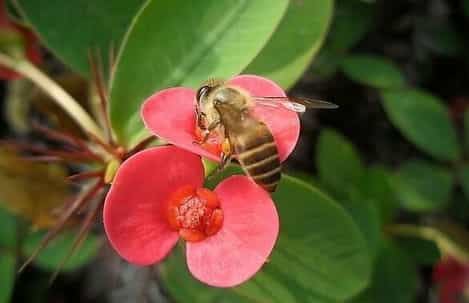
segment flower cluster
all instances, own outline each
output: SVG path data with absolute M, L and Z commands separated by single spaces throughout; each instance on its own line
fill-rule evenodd
M 438 285 L 438 294 L 439 302 L 444 303 L 456 303 L 469 302 L 469 264 L 464 264 L 451 257 L 446 257 L 435 266 L 433 273 L 433 279 Z
M 138 153 L 126 160 L 119 169 L 104 203 L 104 224 L 107 235 L 114 248 L 123 258 L 132 263 L 142 265 L 156 264 L 165 258 L 180 238 L 186 240 L 185 248 L 188 268 L 197 279 L 210 285 L 221 287 L 231 287 L 244 282 L 256 273 L 267 260 L 275 244 L 279 229 L 279 220 L 275 206 L 269 194 L 246 176 L 233 176 L 224 180 L 212 191 L 203 187 L 205 177 L 200 155 L 215 160 L 221 159 L 214 148 L 192 144 L 198 137 L 194 107 L 195 103 L 195 91 L 189 88 L 178 87 L 157 92 L 146 101 L 142 108 L 142 118 L 147 128 L 157 136 L 175 145 L 148 149 Z M 270 130 L 278 147 L 279 156 L 282 161 L 291 153 L 297 141 L 299 133 L 299 120 L 296 114 L 282 107 L 267 107 L 255 106 L 252 110 L 252 115 L 266 123 Z M 284 91 L 270 80 L 253 75 L 240 75 L 228 81 L 230 85 L 239 87 L 253 95 L 285 96 Z

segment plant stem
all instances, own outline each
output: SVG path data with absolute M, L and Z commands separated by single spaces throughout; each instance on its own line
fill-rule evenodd
M 69 95 L 66 91 L 39 69 L 28 61 L 20 59 L 14 59 L 5 54 L 0 52 L 0 64 L 15 71 L 31 81 L 47 94 L 87 133 L 91 133 L 97 137 L 104 140 L 104 136 L 102 131 L 95 122 L 73 97 Z
M 458 259 L 466 262 L 469 261 L 469 252 L 465 251 L 465 249 L 461 247 L 450 238 L 441 231 L 435 228 L 428 226 L 420 226 L 408 224 L 394 224 L 387 227 L 386 231 L 393 235 L 415 237 L 427 240 L 432 241 L 436 244 L 440 251 L 442 255 L 446 254 L 450 254 Z

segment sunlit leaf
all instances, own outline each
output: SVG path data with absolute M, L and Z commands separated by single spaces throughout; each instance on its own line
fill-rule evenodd
M 16 260 L 13 254 L 8 252 L 5 252 L 0 249 L 0 275 L 1 279 L 0 288 L 0 303 L 6 303 L 10 302 L 10 298 L 13 292 L 13 288 L 16 274 Z
M 46 164 L 38 163 L 26 160 L 7 148 L 0 148 L 0 202 L 3 207 L 32 221 L 32 224 L 38 227 L 44 227 L 49 226 L 55 222 L 55 218 L 52 214 L 52 210 L 65 203 L 69 193 L 69 185 L 66 181 L 66 172 L 63 166 L 55 164 Z
M 108 62 L 108 56 L 111 46 L 117 51 L 123 37 L 132 19 L 145 0 L 120 0 L 104 1 L 82 0 L 67 1 L 55 0 L 17 0 L 21 11 L 50 49 L 69 66 L 84 75 L 88 75 L 89 71 L 88 60 L 88 53 L 99 50 L 104 58 L 103 62 Z
M 71 247 L 71 245 L 76 235 L 74 232 L 68 231 L 64 231 L 44 249 L 43 249 L 32 263 L 45 270 L 52 271 L 56 270 L 65 256 L 67 255 Z M 92 234 L 90 234 L 79 248 L 62 268 L 62 270 L 73 270 L 90 262 L 97 254 L 100 244 L 100 238 Z M 21 249 L 24 256 L 29 257 L 33 252 L 45 235 L 45 232 L 39 231 L 27 235 L 23 241 Z
M 405 82 L 403 76 L 397 67 L 392 62 L 385 58 L 372 55 L 353 55 L 345 58 L 342 62 L 342 68 L 345 74 L 353 80 L 363 84 L 378 88 L 395 88 L 404 86 Z
M 461 154 L 461 150 L 457 140 L 457 136 L 449 118 L 448 113 L 441 100 L 427 93 L 418 90 L 396 89 L 386 90 L 382 92 L 384 108 L 391 121 L 403 134 L 406 138 L 418 147 L 436 158 L 443 160 L 455 160 L 459 158 Z
M 332 129 L 327 129 L 322 131 L 318 141 L 316 162 L 318 170 L 320 181 L 335 193 L 337 193 L 343 196 L 355 187 L 364 173 L 362 164 L 359 156 L 353 145 L 344 137 Z
M 401 202 L 402 206 L 411 211 L 432 211 L 440 209 L 448 205 L 450 199 L 450 195 L 454 180 L 449 170 L 441 166 L 420 160 L 411 160 L 402 165 L 399 170 L 393 181 L 394 188 Z
M 144 129 L 139 114 L 141 103 L 154 92 L 167 87 L 182 86 L 196 87 L 211 77 L 228 78 L 239 73 L 252 61 L 269 39 L 285 13 L 288 4 L 287 0 L 273 1 L 264 0 L 254 1 L 227 1 L 207 0 L 201 5 L 188 5 L 187 0 L 171 1 L 149 1 L 130 30 L 119 57 L 111 90 L 111 120 L 120 143 L 127 145 Z
M 288 176 L 284 176 L 274 196 L 281 220 L 280 237 L 268 262 L 260 272 L 247 282 L 231 290 L 235 295 L 240 296 L 239 302 L 332 302 L 341 301 L 356 294 L 368 285 L 371 268 L 371 263 L 365 242 L 354 222 L 339 205 L 317 190 L 300 181 Z M 180 258 L 177 260 L 171 259 L 164 264 L 163 276 L 170 292 L 179 302 L 186 302 L 190 297 L 193 302 L 222 302 L 226 295 L 219 290 L 215 291 L 197 282 L 185 282 L 188 277 L 184 259 Z M 188 287 L 183 290 L 179 287 L 182 283 Z
M 317 0 L 315 1 L 290 1 L 287 11 L 279 26 L 267 44 L 252 62 L 248 66 L 243 73 L 248 73 L 257 74 L 272 79 L 281 85 L 285 89 L 293 85 L 296 80 L 302 75 L 321 45 L 323 41 L 329 25 L 333 10 L 333 0 Z

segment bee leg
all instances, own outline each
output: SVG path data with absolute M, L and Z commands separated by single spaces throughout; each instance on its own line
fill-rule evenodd
M 206 130 L 206 128 L 204 122 L 203 122 L 206 118 L 206 114 L 203 112 L 199 112 L 197 108 L 196 109 L 196 117 L 197 127 L 198 127 L 202 130 Z
M 216 129 L 220 124 L 220 121 L 213 121 L 206 129 L 202 128 L 201 128 L 205 133 L 203 138 L 199 141 L 193 141 L 193 144 L 201 145 L 205 143 L 208 139 L 212 131 Z
M 215 169 L 206 177 L 211 178 L 217 175 L 223 171 L 230 163 L 232 159 L 231 145 L 228 139 L 225 139 L 222 144 L 222 147 L 221 160 L 219 164 L 216 169 Z

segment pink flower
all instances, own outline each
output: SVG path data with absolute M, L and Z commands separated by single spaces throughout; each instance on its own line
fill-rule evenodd
M 164 259 L 175 245 L 180 237 L 186 240 L 187 265 L 191 273 L 199 280 L 213 286 L 222 287 L 231 287 L 244 282 L 256 273 L 266 261 L 274 245 L 278 235 L 279 223 L 277 211 L 268 193 L 244 176 L 234 176 L 224 180 L 213 191 L 203 188 L 204 170 L 199 156 L 173 146 L 151 148 L 138 153 L 126 160 L 119 169 L 106 199 L 104 209 L 104 224 L 106 233 L 113 247 L 128 262 L 140 265 L 148 265 L 157 263 Z
M 196 128 L 195 105 L 196 100 L 195 96 L 196 92 L 192 88 L 177 87 L 163 90 L 156 93 L 147 99 L 142 108 L 142 118 L 147 128 L 157 136 L 177 146 L 214 160 L 219 160 L 220 155 L 218 147 L 207 145 L 202 147 L 192 143 L 199 139 Z M 275 107 L 255 105 L 252 110 L 252 114 L 268 126 L 276 142 L 281 162 L 285 160 L 294 148 L 298 140 L 300 128 L 298 114 L 281 106 Z M 253 96 L 285 96 L 285 92 L 276 84 L 268 79 L 253 75 L 241 75 L 228 80 L 228 84 L 244 89 Z
M 433 279 L 439 285 L 438 292 L 439 303 L 460 303 L 469 301 L 469 264 L 464 264 L 452 257 L 447 257 L 440 261 L 435 267 L 433 273 Z
M 24 42 L 25 52 L 26 58 L 30 61 L 35 64 L 41 63 L 42 59 L 40 47 L 38 40 L 35 34 L 26 27 L 20 24 L 14 22 L 9 19 L 6 10 L 4 1 L 0 0 L 0 35 L 2 35 L 1 32 L 9 32 L 18 34 L 22 38 Z M 11 80 L 17 79 L 21 77 L 20 75 L 8 68 L 0 67 L 0 79 Z

